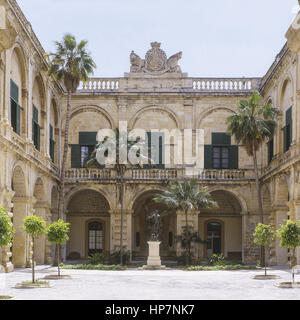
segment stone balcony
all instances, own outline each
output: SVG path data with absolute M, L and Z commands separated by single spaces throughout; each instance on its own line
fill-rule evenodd
M 195 179 L 199 181 L 218 181 L 222 182 L 227 181 L 249 181 L 254 179 L 254 175 L 252 170 L 241 169 L 239 170 L 203 170 L 196 172 L 189 172 L 184 169 L 130 169 L 126 171 L 124 179 L 127 181 L 137 181 L 141 182 L 152 181 L 171 181 L 189 179 Z M 88 169 L 84 168 L 82 169 L 70 169 L 66 171 L 65 180 L 70 183 L 82 181 L 116 181 L 117 179 L 116 171 L 113 169 Z
M 81 83 L 77 94 L 100 93 L 119 93 L 152 92 L 163 93 L 167 92 L 186 93 L 213 94 L 236 95 L 247 95 L 259 90 L 261 83 L 261 78 L 192 78 L 188 77 L 174 78 L 130 78 L 91 78 L 87 81 Z

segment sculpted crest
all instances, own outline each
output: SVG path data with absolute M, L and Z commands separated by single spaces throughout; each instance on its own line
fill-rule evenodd
M 133 50 L 130 56 L 131 68 L 131 73 L 145 73 L 156 76 L 164 74 L 169 72 L 172 73 L 181 73 L 181 69 L 179 65 L 178 66 L 178 62 L 182 57 L 182 51 L 172 56 L 168 59 L 166 54 L 160 47 L 162 43 L 154 42 L 150 44 L 152 48 L 147 52 L 144 60 L 141 59 Z

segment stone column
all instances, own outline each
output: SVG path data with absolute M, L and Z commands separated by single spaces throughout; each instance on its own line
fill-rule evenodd
M 0 272 L 7 272 L 5 273 L 12 272 L 14 269 L 14 265 L 13 265 L 11 260 L 12 256 L 12 250 L 11 252 L 12 244 L 10 244 L 5 247 L 1 248 L 0 249 Z M 8 215 L 12 218 L 13 217 L 13 213 L 11 211 L 13 205 L 11 201 L 14 195 L 14 193 L 11 189 L 7 188 L 3 188 L 5 189 L 0 190 L 0 203 L 6 211 Z
M 52 245 L 46 238 L 45 245 L 45 263 L 49 265 L 53 264 L 52 263 Z M 45 220 L 48 227 L 52 222 L 51 206 L 49 205 L 45 207 Z
M 36 200 L 35 198 L 17 197 L 19 198 L 14 198 L 14 216 L 13 223 L 16 233 L 15 231 L 13 246 L 13 259 L 15 267 L 20 268 L 28 267 L 31 265 L 32 249 L 32 242 L 27 235 L 23 229 L 23 222 L 26 217 L 34 214 L 34 207 Z
M 121 250 L 120 249 L 120 243 L 121 221 L 121 211 L 122 210 L 119 209 L 115 210 L 111 210 L 109 211 L 110 215 L 110 251 L 112 252 Z M 131 250 L 132 246 L 131 238 L 132 238 L 131 234 L 132 226 L 131 228 L 132 215 L 132 211 L 130 210 L 124 210 L 123 233 L 123 247 L 125 247 L 125 250 Z

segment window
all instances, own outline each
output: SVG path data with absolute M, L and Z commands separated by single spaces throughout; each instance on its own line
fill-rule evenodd
M 173 247 L 174 241 L 174 239 L 173 232 L 169 232 L 168 237 L 168 243 L 170 248 Z
M 284 148 L 284 152 L 287 152 L 289 149 L 291 145 L 293 139 L 292 136 L 292 107 L 290 107 L 286 112 L 286 124 L 284 128 L 283 129 L 283 138 Z
M 84 168 L 87 160 L 89 159 L 91 155 L 95 148 L 95 146 L 80 146 L 81 154 L 80 160 L 81 159 L 80 165 L 81 163 L 81 168 Z
M 205 169 L 215 169 L 219 170 L 224 169 L 238 169 L 238 146 L 234 145 L 231 145 L 231 137 L 225 133 L 212 133 L 212 145 L 205 145 L 204 154 L 204 163 Z
M 18 87 L 13 80 L 10 80 L 10 97 L 11 117 L 11 125 L 14 131 L 15 132 L 20 135 L 21 119 L 21 114 L 22 108 L 19 104 L 19 89 Z
M 97 135 L 97 132 L 79 132 L 79 144 L 77 145 L 71 145 L 71 167 L 74 168 L 84 168 L 85 166 L 86 161 L 91 155 L 94 150 L 97 143 L 96 139 Z
M 213 169 L 229 169 L 229 147 L 213 147 Z
M 41 129 L 39 125 L 38 119 L 39 115 L 38 109 L 33 104 L 33 109 L 32 126 L 32 139 L 35 146 L 38 151 L 40 151 L 40 129 Z
M 50 147 L 49 153 L 52 160 L 54 163 L 55 158 L 54 160 L 54 154 L 55 142 L 53 138 L 54 134 L 53 133 L 53 127 L 51 124 L 49 130 L 50 134 L 50 138 L 49 149 Z
M 101 253 L 103 250 L 103 233 L 102 224 L 99 222 L 94 221 L 96 222 L 90 222 L 88 225 L 88 256 L 89 256 L 96 253 Z

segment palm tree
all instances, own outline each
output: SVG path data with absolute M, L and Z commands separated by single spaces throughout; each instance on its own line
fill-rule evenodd
M 162 203 L 166 205 L 170 210 L 183 211 L 185 214 L 185 220 L 186 224 L 183 228 L 183 238 L 185 238 L 186 246 L 186 264 L 188 265 L 191 261 L 191 241 L 195 238 L 193 233 L 192 233 L 188 224 L 188 214 L 190 211 L 199 210 L 202 208 L 210 208 L 217 207 L 217 203 L 213 200 L 211 196 L 207 191 L 207 187 L 198 187 L 196 180 L 187 180 L 182 183 L 178 182 L 173 183 L 168 185 L 167 190 L 163 191 L 162 194 L 158 194 L 154 199 L 155 202 Z
M 107 137 L 101 142 L 97 145 L 86 164 L 87 167 L 96 167 L 100 164 L 97 161 L 97 153 L 99 152 L 107 157 L 107 149 L 116 150 L 116 155 L 114 167 L 116 171 L 117 175 L 117 179 L 119 182 L 119 202 L 121 206 L 121 219 L 120 242 L 120 265 L 123 265 L 123 256 L 124 252 L 123 243 L 124 217 L 124 179 L 125 173 L 127 168 L 141 167 L 143 162 L 147 162 L 151 160 L 148 156 L 144 156 L 140 149 L 136 144 L 138 141 L 141 143 L 141 139 L 134 141 L 128 138 L 127 134 L 116 129 L 113 137 Z M 127 149 L 128 150 L 134 151 L 139 158 L 140 162 L 137 164 L 131 164 L 128 160 L 128 152 L 126 156 L 127 158 L 127 164 L 121 163 L 121 154 L 124 149 L 127 153 Z
M 259 177 L 257 159 L 257 151 L 267 139 L 273 139 L 277 125 L 276 119 L 279 113 L 278 109 L 273 107 L 270 103 L 266 104 L 262 104 L 262 96 L 255 91 L 248 100 L 241 100 L 239 103 L 237 113 L 227 118 L 228 128 L 228 133 L 235 137 L 237 144 L 241 143 L 245 148 L 247 153 L 253 160 L 255 175 L 257 194 L 260 216 L 260 222 L 263 223 L 264 217 L 261 193 L 261 187 L 259 181 Z M 261 259 L 264 259 L 263 247 L 261 253 Z
M 49 71 L 49 75 L 53 75 L 58 81 L 62 81 L 64 85 L 68 95 L 66 115 L 65 130 L 63 157 L 60 170 L 59 206 L 59 218 L 63 219 L 63 203 L 65 179 L 65 171 L 68 152 L 69 134 L 70 114 L 72 94 L 76 92 L 81 80 L 82 81 L 86 81 L 96 67 L 95 63 L 86 49 L 87 41 L 83 40 L 78 43 L 73 35 L 69 34 L 66 34 L 61 42 L 56 41 L 56 52 L 48 54 L 51 60 Z

